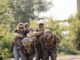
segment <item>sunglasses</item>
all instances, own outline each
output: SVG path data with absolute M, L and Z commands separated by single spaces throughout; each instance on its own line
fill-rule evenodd
M 19 27 L 19 29 L 24 29 L 24 27 Z

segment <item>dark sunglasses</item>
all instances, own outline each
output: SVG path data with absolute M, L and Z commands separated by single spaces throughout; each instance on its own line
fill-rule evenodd
M 19 29 L 24 29 L 24 27 L 19 27 Z

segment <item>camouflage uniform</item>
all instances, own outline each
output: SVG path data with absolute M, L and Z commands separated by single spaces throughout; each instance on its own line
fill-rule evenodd
M 22 47 L 23 45 L 22 50 L 22 51 L 25 57 L 25 60 L 33 60 L 34 54 L 34 45 L 32 44 L 34 44 L 32 39 L 26 37 L 26 39 L 25 37 L 22 41 Z
M 52 37 L 48 42 L 47 44 L 49 45 L 46 45 L 47 38 L 46 40 L 47 36 L 44 36 L 44 33 L 40 38 L 42 48 L 43 52 L 43 60 L 49 60 L 49 56 L 51 56 L 51 60 L 56 60 L 57 53 L 56 52 L 56 36 L 51 35 L 53 36 Z M 50 41 L 51 40 L 53 41 L 49 44 L 48 44 Z M 50 46 L 50 44 L 51 44 L 51 45 Z
M 38 34 L 40 35 L 36 35 L 35 46 L 35 53 L 36 59 L 34 60 L 38 60 L 42 59 L 43 55 L 42 47 L 40 42 L 39 39 L 42 34 Z
M 16 34 L 15 39 L 15 41 L 13 43 L 13 52 L 15 60 L 19 60 L 19 54 L 21 56 L 21 60 L 24 60 L 24 56 L 21 49 L 22 45 L 22 42 L 21 42 L 24 37 L 25 37 L 24 33 L 18 32 L 14 33 Z
M 55 35 L 54 36 L 54 44 L 53 42 L 54 46 L 53 49 L 54 47 L 53 52 L 54 53 L 53 56 L 54 57 L 53 60 L 56 60 L 57 56 L 57 46 L 59 42 L 59 38 Z

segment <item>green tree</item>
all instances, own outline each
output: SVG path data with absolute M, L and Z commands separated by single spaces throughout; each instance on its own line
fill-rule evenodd
M 37 24 L 36 20 L 29 19 L 31 20 L 29 20 L 30 28 L 35 29 L 37 29 L 38 24 Z
M 48 10 L 50 5 L 50 2 L 49 2 L 42 0 L 11 0 L 11 6 L 14 19 L 15 17 L 16 22 L 26 22 L 27 21 L 28 22 L 30 18 L 34 19 L 35 17 L 39 17 L 34 14 L 37 13 L 38 13 L 39 16 L 40 12 L 43 12 Z
M 77 15 L 70 18 L 69 17 L 68 23 L 69 21 L 69 30 L 70 32 L 68 36 L 70 41 L 73 41 L 71 42 L 74 48 L 80 50 L 80 37 L 79 39 L 80 35 L 80 12 L 78 12 Z
M 10 27 L 12 22 L 13 22 L 11 18 L 11 15 L 9 13 L 9 8 L 10 4 L 9 6 L 9 0 L 0 0 L 0 60 L 6 60 L 4 59 L 9 60 L 7 59 L 9 56 L 9 51 L 11 46 L 12 36 L 12 32 L 9 31 L 11 31 L 11 27 Z
M 51 18 L 49 18 L 45 24 L 45 27 L 51 29 L 53 33 L 57 35 L 61 40 L 62 38 L 62 34 L 61 36 L 62 30 L 62 29 L 59 24 L 59 22 Z
M 0 0 L 0 24 L 3 24 L 10 29 L 12 29 L 8 27 L 12 27 L 12 24 L 14 21 L 10 13 L 10 7 L 9 9 L 10 5 L 9 0 Z
M 7 13 L 8 11 L 8 7 L 9 5 L 7 0 L 0 0 L 0 23 L 8 23 L 4 21 L 7 21 L 5 20 L 9 21 L 9 17 Z

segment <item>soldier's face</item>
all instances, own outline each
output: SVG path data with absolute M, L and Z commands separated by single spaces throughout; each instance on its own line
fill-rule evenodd
M 42 31 L 44 31 L 44 26 L 39 26 L 39 30 Z
M 24 27 L 19 27 L 19 31 L 24 31 Z

